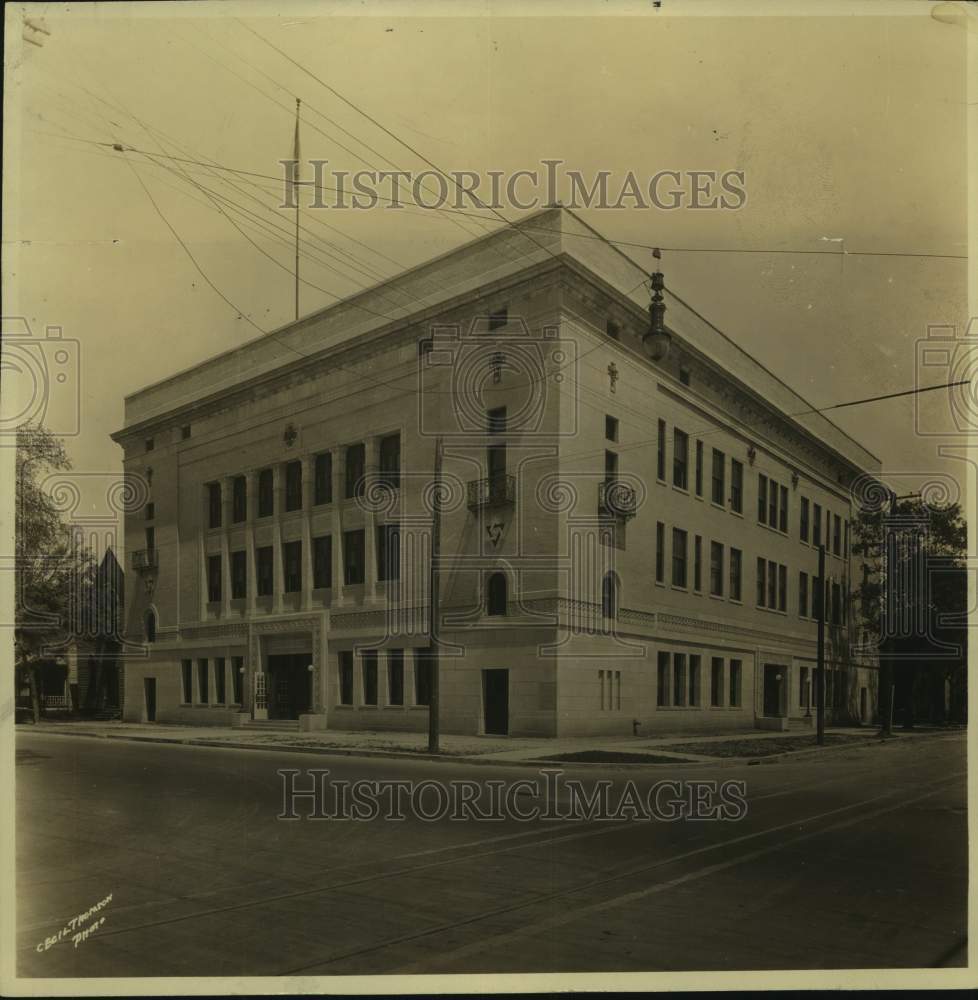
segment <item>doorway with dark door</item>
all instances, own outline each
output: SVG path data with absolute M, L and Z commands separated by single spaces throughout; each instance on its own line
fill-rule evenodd
M 312 653 L 269 655 L 267 659 L 268 691 L 268 713 L 270 719 L 297 719 L 311 710 L 312 672 L 309 668 L 312 663 Z
M 144 688 L 145 716 L 147 722 L 156 722 L 156 677 L 151 678 L 144 678 Z
M 488 735 L 508 735 L 508 669 L 488 669 L 483 671 L 484 732 Z
M 764 668 L 763 710 L 764 716 L 773 717 L 780 717 L 785 715 L 785 700 L 784 696 L 787 671 L 786 666 L 775 664 L 766 664 Z

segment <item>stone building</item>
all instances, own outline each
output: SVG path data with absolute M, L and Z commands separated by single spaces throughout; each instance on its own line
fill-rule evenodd
M 128 632 L 152 644 L 148 660 L 127 664 L 124 719 L 236 725 L 294 719 L 304 729 L 424 729 L 430 688 L 429 573 L 436 455 L 441 441 L 439 560 L 441 725 L 445 732 L 560 735 L 780 726 L 809 714 L 816 654 L 817 546 L 826 545 L 827 702 L 835 713 L 870 722 L 875 710 L 876 666 L 849 654 L 849 535 L 853 485 L 880 462 L 684 302 L 665 291 L 665 329 L 650 357 L 647 276 L 566 208 L 551 208 L 126 397 L 124 428 L 113 436 L 124 450 L 126 475 L 144 480 L 148 503 L 126 518 Z

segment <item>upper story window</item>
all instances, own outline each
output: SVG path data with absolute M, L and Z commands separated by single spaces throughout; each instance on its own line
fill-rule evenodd
M 605 420 L 605 439 L 612 442 L 618 442 L 619 436 L 619 423 L 618 419 L 610 415 L 606 415 Z
M 155 526 L 147 526 L 144 532 L 147 552 L 151 552 L 155 550 Z
M 145 619 L 145 638 L 147 643 L 154 643 L 156 638 L 156 629 L 157 621 L 155 612 L 151 609 L 146 612 Z
M 300 540 L 285 542 L 282 547 L 284 592 L 289 593 L 301 592 L 302 588 L 302 544 Z
M 153 451 L 155 447 L 155 443 L 154 438 L 146 438 L 145 441 L 145 451 L 148 452 Z
M 621 328 L 619 323 L 612 319 L 608 319 L 606 322 L 606 333 L 609 338 L 616 341 L 620 340 L 620 336 Z
M 832 549 L 835 556 L 841 556 L 842 552 L 842 520 L 840 515 L 833 515 Z
M 800 501 L 800 539 L 804 542 L 808 542 L 809 538 L 810 512 L 810 500 L 806 497 L 802 497 Z
M 499 436 L 506 434 L 507 424 L 507 407 L 498 407 L 487 410 L 487 433 L 491 436 Z
M 155 502 L 147 502 L 145 510 L 145 516 L 147 520 L 151 520 L 155 518 Z
M 208 524 L 210 528 L 220 528 L 222 525 L 222 492 L 220 483 L 212 483 L 207 485 L 208 495 Z
M 232 480 L 232 523 L 240 523 L 246 520 L 247 516 L 247 478 L 243 476 L 235 476 Z
M 490 331 L 505 327 L 508 323 L 508 307 L 504 306 L 490 313 L 488 326 Z
M 289 512 L 302 509 L 302 464 L 300 460 L 288 462 L 285 468 L 285 510 Z
M 365 470 L 365 446 L 362 443 L 348 446 L 346 450 L 345 463 L 345 495 L 347 499 L 362 495 L 363 487 L 362 481 Z
M 788 491 L 787 487 L 759 473 L 758 480 L 758 522 L 787 534 L 788 526 Z
M 723 544 L 715 541 L 711 541 L 710 556 L 710 593 L 714 596 L 723 596 L 724 580 L 723 570 L 724 560 L 724 548 Z
M 207 573 L 208 601 L 212 603 L 221 601 L 222 597 L 222 561 L 220 555 L 210 555 L 207 560 Z
M 743 513 L 743 464 L 737 460 L 731 459 L 731 486 L 730 501 L 731 509 L 737 513 Z
M 356 585 L 363 584 L 365 578 L 364 533 L 363 529 L 344 532 L 343 542 L 344 584 L 349 585 Z
M 401 447 L 400 434 L 396 433 L 384 437 L 380 440 L 379 451 L 379 469 L 381 481 L 390 487 L 395 489 L 399 487 L 401 460 Z
M 664 482 L 666 477 L 666 422 L 659 418 L 657 426 L 658 430 L 657 439 L 657 479 Z
M 377 577 L 378 581 L 398 580 L 400 576 L 400 529 L 398 524 L 384 524 L 376 527 L 376 545 Z
M 822 509 L 820 505 L 816 503 L 813 506 L 812 533 L 812 543 L 816 548 L 822 545 Z
M 494 572 L 489 576 L 486 586 L 486 614 L 490 616 L 503 616 L 507 615 L 508 599 L 508 584 L 506 576 L 503 572 Z
M 679 371 L 679 378 L 682 385 L 689 386 L 691 382 L 691 376 L 689 370 L 681 367 Z
M 274 474 L 271 468 L 260 470 L 258 477 L 258 517 L 268 517 L 274 514 Z
M 314 505 L 332 503 L 332 456 L 330 452 L 316 454 L 314 462 L 314 496 L 313 501 Z
M 605 482 L 610 484 L 617 480 L 618 470 L 618 457 L 617 453 L 605 450 Z
M 725 501 L 725 454 L 717 449 L 712 449 L 712 474 L 711 478 L 712 490 L 711 498 L 713 503 L 723 506 Z
M 181 439 L 186 440 L 190 438 L 192 432 L 191 425 L 183 425 L 181 428 Z
M 696 441 L 695 456 L 695 492 L 698 497 L 703 497 L 703 491 L 704 447 L 702 441 Z
M 272 546 L 263 546 L 257 548 L 255 552 L 256 560 L 256 592 L 258 596 L 271 596 L 273 592 L 274 580 L 274 570 L 273 566 L 274 552 Z
M 674 427 L 673 468 L 673 485 L 684 490 L 688 489 L 688 434 Z
M 683 588 L 687 587 L 687 554 L 688 544 L 686 531 L 678 528 L 673 528 L 672 533 L 672 585 Z

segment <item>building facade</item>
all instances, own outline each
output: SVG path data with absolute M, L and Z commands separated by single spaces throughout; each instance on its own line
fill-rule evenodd
M 880 463 L 687 305 L 666 292 L 668 351 L 653 361 L 642 342 L 649 325 L 644 274 L 567 209 L 554 207 L 128 397 L 121 444 L 127 476 L 140 481 L 147 503 L 127 516 L 127 634 L 149 643 L 149 659 L 127 665 L 123 719 L 225 725 L 294 718 L 305 729 L 425 729 L 431 680 L 430 555 L 437 535 L 440 717 L 445 732 L 528 735 L 623 734 L 785 725 L 813 707 L 817 601 L 826 601 L 827 705 L 836 716 L 871 722 L 876 704 L 876 664 L 851 654 L 849 526 L 853 517 L 853 486 Z M 819 544 L 826 545 L 825 594 L 817 586 Z

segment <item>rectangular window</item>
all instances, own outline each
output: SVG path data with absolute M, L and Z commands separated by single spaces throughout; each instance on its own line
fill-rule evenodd
M 351 498 L 361 495 L 363 487 L 362 480 L 365 468 L 365 446 L 361 444 L 347 446 L 345 460 L 345 498 Z
M 704 455 L 704 450 L 702 441 L 696 441 L 695 457 L 695 492 L 698 497 L 703 497 L 703 477 Z
M 247 552 L 243 550 L 231 552 L 231 599 L 243 599 L 247 597 Z
M 656 529 L 656 541 L 655 564 L 656 582 L 664 583 L 665 535 L 665 526 L 663 522 L 657 522 Z
M 809 610 L 808 605 L 808 574 L 804 572 L 799 572 L 799 616 L 807 619 Z
M 274 583 L 273 576 L 273 549 L 270 545 L 256 549 L 256 565 L 257 585 L 256 592 L 258 596 L 272 596 Z
M 424 649 L 415 651 L 415 704 L 420 705 L 429 705 L 431 696 L 432 672 L 432 663 L 429 651 Z
M 149 526 L 144 529 L 145 544 L 147 551 L 151 552 L 155 550 L 155 526 Z
M 145 451 L 149 452 L 154 450 L 155 446 L 155 442 L 153 438 L 145 439 Z
M 214 700 L 216 704 L 221 705 L 225 704 L 226 700 L 226 677 L 225 660 L 222 656 L 214 659 Z
M 274 512 L 274 474 L 271 468 L 261 470 L 258 475 L 258 518 L 272 516 Z
M 314 505 L 328 504 L 332 502 L 332 452 L 316 454 L 314 461 L 314 494 L 313 501 Z
M 600 702 L 599 706 L 600 710 L 605 710 L 606 706 L 605 675 L 605 670 L 599 670 L 598 675 L 600 691 Z M 610 670 L 609 673 L 609 680 L 610 678 Z
M 181 678 L 182 684 L 181 699 L 184 704 L 190 704 L 192 701 L 192 681 L 193 667 L 192 660 L 188 659 L 183 659 L 181 665 Z
M 741 703 L 741 687 L 742 661 L 738 659 L 731 659 L 729 667 L 729 703 L 730 707 L 740 707 Z
M 220 555 L 210 555 L 207 560 L 208 596 L 208 601 L 212 603 L 221 601 L 222 597 L 222 568 L 221 564 L 222 560 Z
M 666 425 L 665 421 L 660 419 L 658 423 L 657 456 L 657 478 L 661 481 L 665 481 L 666 473 Z
M 376 539 L 377 579 L 381 581 L 398 580 L 400 565 L 400 545 L 399 524 L 385 524 L 377 526 Z
M 284 542 L 282 547 L 284 578 L 284 592 L 289 593 L 302 592 L 302 544 L 300 540 Z
M 669 684 L 670 654 L 661 650 L 658 654 L 657 667 L 657 706 L 662 707 L 669 705 Z
M 155 516 L 155 504 L 152 502 L 147 502 L 145 509 L 145 516 L 147 520 L 153 520 Z
M 605 420 L 605 439 L 612 442 L 617 442 L 619 433 L 619 423 L 618 419 L 610 415 L 606 415 Z
M 489 314 L 488 330 L 491 331 L 505 327 L 508 323 L 508 307 L 502 307 Z
M 388 658 L 388 704 L 400 706 L 404 704 L 403 649 L 390 649 L 387 654 Z
M 376 650 L 365 650 L 362 655 L 363 704 L 368 705 L 377 705 L 378 697 L 377 654 Z
M 685 683 L 686 663 L 686 655 L 681 653 L 674 653 L 673 658 L 673 703 L 674 707 L 680 707 L 684 705 L 684 700 L 686 693 Z
M 769 494 L 768 498 L 769 502 L 767 525 L 775 529 L 778 524 L 778 484 L 773 480 L 769 480 Z
M 710 562 L 710 593 L 715 596 L 723 596 L 723 559 L 724 547 L 720 542 L 711 541 Z
M 817 620 L 821 620 L 823 612 L 823 586 L 820 578 L 813 575 L 811 582 L 811 616 Z
M 729 594 L 731 600 L 742 601 L 742 554 L 741 550 L 731 547 L 730 551 L 729 572 L 729 579 L 730 583 Z
M 620 325 L 615 320 L 607 319 L 606 322 L 606 333 L 609 338 L 618 341 L 620 337 Z
M 313 551 L 313 588 L 318 589 L 327 589 L 332 587 L 332 535 L 316 536 L 312 539 Z
M 197 660 L 198 699 L 200 704 L 208 704 L 209 700 L 209 692 L 208 661 L 205 657 Z
M 842 518 L 838 515 L 833 515 L 833 534 L 832 539 L 833 553 L 837 556 L 841 556 L 842 552 Z
M 788 533 L 788 490 L 786 486 L 780 485 L 780 505 L 778 525 L 780 532 Z
M 700 704 L 701 691 L 700 684 L 700 676 L 701 656 L 692 653 L 689 658 L 689 686 L 688 705 L 698 707 Z
M 244 476 L 235 476 L 232 480 L 232 523 L 240 523 L 245 521 L 247 517 L 247 478 Z
M 400 433 L 395 433 L 382 438 L 379 445 L 379 470 L 381 482 L 393 489 L 399 488 L 400 482 L 401 460 L 401 448 Z
M 610 484 L 617 480 L 618 468 L 618 455 L 614 452 L 605 450 L 605 482 Z
M 491 436 L 500 436 L 506 434 L 507 420 L 507 408 L 505 406 L 489 409 L 487 412 L 487 433 Z
M 673 466 L 673 485 L 684 490 L 688 489 L 688 435 L 677 428 L 674 429 Z
M 244 666 L 244 661 L 243 657 L 231 657 L 231 670 L 232 694 L 233 704 L 240 705 L 242 702 L 242 693 Z
M 802 709 L 810 706 L 809 697 L 809 693 L 808 689 L 809 681 L 808 677 L 809 671 L 809 667 L 800 667 L 799 676 L 799 705 Z
M 782 612 L 786 612 L 787 606 L 787 567 L 784 565 L 779 565 L 778 570 L 778 609 Z
M 353 651 L 340 651 L 339 656 L 338 668 L 339 676 L 339 704 L 344 705 L 353 705 Z
M 840 626 L 842 617 L 841 606 L 841 585 L 837 582 L 831 583 L 831 607 L 832 623 Z
M 712 490 L 711 496 L 712 502 L 723 507 L 725 499 L 725 454 L 717 449 L 712 449 L 712 470 L 711 474 Z
M 192 429 L 191 425 L 183 425 L 181 428 L 181 439 L 184 440 L 190 439 L 192 434 Z
M 711 661 L 711 706 L 716 707 L 721 707 L 723 703 L 723 672 L 724 662 L 722 658 L 714 657 Z
M 344 582 L 348 585 L 356 585 L 363 584 L 365 578 L 364 529 L 344 532 L 343 542 L 344 574 Z
M 207 486 L 208 494 L 208 524 L 211 529 L 222 527 L 222 492 L 220 483 L 212 483 Z
M 844 523 L 843 557 L 847 559 L 849 558 L 849 520 L 845 518 Z
M 758 510 L 757 519 L 759 523 L 763 524 L 767 523 L 767 503 L 768 481 L 767 477 L 762 474 L 758 474 Z
M 822 539 L 821 526 L 822 522 L 821 517 L 821 506 L 818 504 L 813 504 L 812 537 L 812 543 L 817 549 L 822 543 Z
M 286 464 L 285 471 L 286 488 L 285 499 L 285 510 L 289 512 L 302 509 L 302 461 L 293 461 Z
M 766 562 L 764 558 L 758 557 L 756 565 L 756 603 L 758 607 L 764 607 L 766 604 Z
M 731 509 L 737 513 L 743 513 L 743 465 L 741 462 L 731 459 L 731 490 L 730 501 Z
M 777 608 L 777 589 L 778 585 L 777 570 L 777 564 L 769 560 L 767 566 L 768 584 L 767 607 L 772 610 Z
M 702 591 L 702 538 L 698 534 L 694 539 L 694 591 Z
M 802 497 L 800 503 L 800 539 L 804 542 L 808 542 L 809 538 L 809 521 L 810 513 L 809 509 L 810 505 L 808 498 Z
M 685 588 L 687 584 L 687 532 L 675 527 L 672 532 L 672 582 L 673 586 Z

